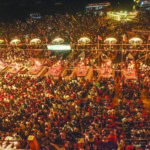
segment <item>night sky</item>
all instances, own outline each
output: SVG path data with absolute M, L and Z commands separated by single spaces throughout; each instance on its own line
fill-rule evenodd
M 81 11 L 84 12 L 85 10 L 85 5 L 89 3 L 103 2 L 107 2 L 107 0 L 0 0 L 0 19 L 17 17 L 21 18 L 23 16 L 27 17 L 31 13 L 35 12 L 39 12 L 44 15 L 45 14 L 64 13 L 73 13 L 77 11 Z M 111 2 L 112 6 L 116 8 L 125 9 L 123 10 L 128 10 L 133 2 L 133 0 L 108 0 L 108 2 Z

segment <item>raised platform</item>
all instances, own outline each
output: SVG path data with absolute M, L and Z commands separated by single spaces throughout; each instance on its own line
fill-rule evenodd
M 14 74 L 19 73 L 19 72 L 22 68 L 21 67 L 17 68 L 11 67 L 8 71 L 9 73 Z
M 38 67 L 32 66 L 29 70 L 28 74 L 29 73 L 31 75 L 37 75 L 43 68 L 43 66 L 36 68 Z
M 100 70 L 100 75 L 99 76 L 104 78 L 108 78 L 113 77 L 113 71 L 111 67 L 105 67 L 107 68 L 101 67 Z
M 78 77 L 82 76 L 85 77 L 86 76 L 89 69 L 89 66 L 79 66 L 75 69 L 75 73 Z
M 62 65 L 61 61 L 58 61 L 57 63 L 50 68 L 47 74 L 53 76 L 58 76 L 56 77 L 60 76 L 64 68 Z
M 122 72 L 126 80 L 127 79 L 137 79 L 137 77 L 135 69 L 130 70 L 128 69 L 123 69 Z
M 25 68 L 22 68 L 19 72 L 19 74 L 26 74 L 28 71 L 28 69 L 24 67 Z
M 1 65 L 0 68 L 0 72 L 4 70 L 7 66 L 5 66 Z

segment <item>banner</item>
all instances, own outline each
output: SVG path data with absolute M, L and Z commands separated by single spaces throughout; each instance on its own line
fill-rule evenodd
M 71 46 L 69 45 L 47 45 L 48 50 L 59 50 L 57 51 L 62 50 L 71 50 Z

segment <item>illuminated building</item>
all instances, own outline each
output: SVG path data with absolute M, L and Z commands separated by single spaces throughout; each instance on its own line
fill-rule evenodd
M 111 10 L 110 9 L 111 4 L 108 2 L 105 3 L 100 3 L 88 4 L 86 7 L 86 12 L 88 13 L 101 14 L 105 11 Z
M 135 3 L 141 7 L 145 7 L 144 8 L 150 7 L 150 0 L 134 0 Z
M 130 21 L 136 17 L 137 13 L 136 11 L 132 12 L 126 12 L 128 11 L 122 12 L 124 11 L 117 12 L 113 12 L 109 11 L 111 12 L 107 12 L 107 18 L 109 19 L 113 19 L 119 21 Z

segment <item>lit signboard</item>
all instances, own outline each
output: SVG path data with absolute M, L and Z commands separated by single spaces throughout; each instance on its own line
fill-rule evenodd
M 69 45 L 47 45 L 48 50 L 71 50 L 71 46 Z

